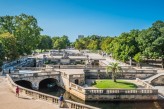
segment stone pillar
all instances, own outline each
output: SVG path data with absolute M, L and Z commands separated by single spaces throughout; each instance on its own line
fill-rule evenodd
M 39 89 L 39 83 L 37 82 L 33 82 L 32 85 L 32 89 L 37 90 Z
M 130 62 L 130 67 L 132 64 L 132 60 L 131 56 L 129 60 Z

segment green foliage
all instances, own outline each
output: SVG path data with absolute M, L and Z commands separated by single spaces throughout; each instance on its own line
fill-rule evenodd
M 83 38 L 79 39 L 77 39 L 75 43 L 75 48 L 79 50 L 86 49 L 85 44 L 85 42 Z M 86 43 L 87 43 L 87 42 L 86 41 Z
M 134 84 L 126 81 L 121 80 L 117 80 L 117 82 L 113 82 L 112 80 L 96 80 L 96 83 L 93 84 L 94 87 L 99 88 L 117 88 L 130 89 L 135 89 L 138 87 Z
M 133 30 L 129 33 L 123 33 L 119 36 L 121 37 L 114 38 L 114 41 L 113 39 L 109 46 L 109 53 L 112 53 L 112 56 L 116 59 L 120 60 L 124 62 L 128 60 L 130 58 L 128 57 L 133 57 L 135 54 L 139 52 L 138 44 L 136 40 L 137 36 L 138 38 L 138 33 L 139 31 L 137 30 Z
M 101 42 L 101 50 L 102 50 L 108 53 L 111 51 L 109 51 L 110 47 L 110 43 L 112 42 L 113 38 L 109 37 L 104 38 Z
M 137 53 L 134 57 L 133 59 L 138 63 L 140 63 L 142 61 L 142 57 L 141 53 Z
M 101 42 L 103 38 L 104 37 L 102 37 L 95 35 L 91 35 L 93 36 L 89 36 L 84 38 L 77 39 L 75 42 L 75 48 L 79 50 L 85 49 L 94 50 L 99 50 L 100 48 Z
M 142 56 L 140 52 L 136 54 L 133 59 L 137 62 L 137 66 L 141 67 L 140 66 L 140 62 L 142 62 Z
M 46 51 L 46 49 L 52 49 L 52 40 L 50 36 L 44 35 L 40 35 L 40 43 L 38 45 L 38 49 L 41 49 L 41 53 L 43 49 L 44 50 Z
M 108 65 L 106 69 L 107 69 L 107 73 L 112 73 L 112 77 L 114 82 L 116 82 L 116 79 L 117 75 L 121 74 L 122 73 L 122 69 L 119 65 L 118 63 L 112 63 Z
M 4 47 L 1 40 L 0 41 L 0 68 L 3 63 L 4 58 L 5 60 L 5 52 Z
M 13 60 L 17 58 L 19 56 L 17 50 L 16 42 L 16 38 L 12 35 L 9 33 L 2 33 L 4 34 L 0 34 L 0 39 L 3 45 L 4 49 L 5 56 L 7 59 L 8 60 Z
M 149 29 L 143 30 L 141 31 L 137 40 L 138 40 L 140 51 L 142 54 L 148 58 L 158 58 L 156 57 L 160 58 L 158 57 L 162 58 L 162 67 L 164 67 L 164 22 L 160 21 L 155 21 L 157 22 L 153 23 L 152 27 L 148 28 Z
M 98 41 L 96 40 L 91 40 L 88 46 L 86 47 L 90 50 L 98 50 Z
M 68 36 L 65 36 L 65 35 L 61 37 L 54 37 L 52 38 L 53 44 L 53 48 L 57 49 L 61 50 L 59 49 L 64 49 L 69 46 L 70 46 L 70 42 L 68 38 Z
M 158 21 L 154 22 L 150 28 L 139 31 L 140 30 L 131 30 L 130 32 L 126 33 L 122 33 L 120 36 L 116 37 L 102 37 L 95 35 L 93 35 L 86 37 L 78 39 L 73 43 L 70 44 L 70 42 L 67 36 L 57 37 L 50 38 L 49 36 L 43 35 L 40 36 L 40 31 L 42 31 L 42 29 L 38 26 L 36 18 L 32 16 L 24 14 L 21 14 L 17 16 L 0 16 L 0 30 L 1 40 L 2 44 L 0 49 L 4 48 L 5 53 L 5 57 L 9 59 L 14 59 L 20 55 L 31 54 L 32 50 L 34 50 L 38 48 L 42 50 L 51 49 L 52 47 L 56 49 L 64 49 L 71 45 L 72 46 L 79 50 L 85 49 L 94 50 L 94 51 L 98 50 L 102 50 L 107 53 L 112 55 L 112 57 L 118 60 L 125 62 L 130 59 L 128 58 L 137 56 L 139 52 L 145 57 L 147 58 L 151 58 L 155 59 L 160 58 L 162 59 L 162 67 L 164 67 L 164 22 L 162 21 Z
M 18 51 L 20 55 L 29 54 L 36 48 L 39 42 L 39 38 L 40 32 L 42 29 L 37 25 L 37 21 L 33 16 L 25 15 L 27 14 L 22 14 L 18 16 L 4 16 L 0 17 L 0 34 L 9 32 L 11 34 L 16 38 L 16 40 Z

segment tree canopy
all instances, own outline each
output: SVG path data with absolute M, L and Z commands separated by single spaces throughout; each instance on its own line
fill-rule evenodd
M 41 51 L 44 50 L 46 51 L 46 49 L 52 49 L 53 44 L 52 46 L 52 40 L 50 36 L 44 35 L 40 35 L 40 41 L 38 45 L 38 49 L 41 49 Z
M 43 30 L 38 26 L 36 18 L 32 16 L 24 14 L 21 14 L 17 16 L 1 16 L 0 19 L 0 34 L 7 33 L 9 33 L 13 35 L 16 41 L 16 43 L 19 55 L 29 54 L 33 51 L 32 50 L 36 49 L 37 46 L 39 42 L 39 38 L 40 32 L 41 31 Z
M 143 57 L 154 59 L 158 59 L 158 58 L 162 60 L 162 67 L 164 67 L 164 22 L 162 21 L 157 21 L 152 24 L 152 26 L 146 29 L 140 30 L 134 30 L 134 29 L 129 32 L 123 33 L 118 36 L 113 37 L 107 36 L 103 36 L 93 35 L 85 37 L 78 39 L 76 39 L 76 41 L 71 43 L 68 37 L 69 36 L 64 35 L 60 37 L 56 36 L 52 37 L 47 35 L 39 35 L 42 30 L 38 25 L 37 20 L 35 17 L 29 15 L 23 14 L 19 14 L 21 15 L 13 16 L 0 16 L 0 53 L 2 54 L 1 61 L 5 58 L 6 59 L 12 60 L 20 56 L 21 55 L 31 54 L 33 49 L 34 50 L 37 48 L 43 50 L 55 48 L 53 49 L 64 49 L 70 46 L 74 46 L 76 49 L 80 50 L 84 49 L 95 50 L 101 50 L 106 53 L 111 54 L 112 57 L 116 59 L 124 62 L 128 61 L 130 57 L 133 59 L 137 59 L 136 62 L 139 59 L 138 56 Z

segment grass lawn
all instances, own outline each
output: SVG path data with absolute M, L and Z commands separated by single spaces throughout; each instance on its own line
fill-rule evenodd
M 113 80 L 96 80 L 96 83 L 91 86 L 93 86 L 97 88 L 122 88 L 129 89 L 133 89 L 137 88 L 137 85 L 134 84 L 123 80 L 117 80 L 117 82 L 113 82 Z

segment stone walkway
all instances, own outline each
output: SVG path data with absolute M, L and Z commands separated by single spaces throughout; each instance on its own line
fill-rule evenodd
M 34 100 L 29 97 L 21 95 L 20 94 L 20 98 L 16 97 L 14 92 L 11 91 L 8 85 L 6 78 L 1 76 L 0 79 L 0 109 L 59 109 L 58 105 L 52 104 L 44 101 L 38 100 Z

